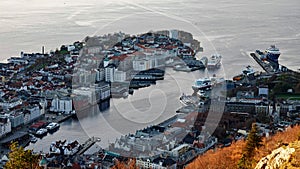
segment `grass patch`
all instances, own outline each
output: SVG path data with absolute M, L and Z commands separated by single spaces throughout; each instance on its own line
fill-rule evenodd
M 276 97 L 278 99 L 293 100 L 300 100 L 300 94 L 277 94 Z

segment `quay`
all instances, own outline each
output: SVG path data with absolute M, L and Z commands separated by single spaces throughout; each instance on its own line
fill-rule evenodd
M 83 147 L 76 153 L 74 154 L 77 155 L 81 155 L 91 147 L 97 142 L 99 142 L 102 140 L 98 137 L 94 137 L 94 136 L 90 138 L 86 141 L 84 142 L 86 143 L 82 144 Z
M 64 115 L 52 116 L 55 117 L 54 119 L 50 117 L 49 116 L 45 117 L 48 122 L 62 123 L 63 122 L 69 119 L 74 116 L 77 116 L 73 114 L 67 114 L 69 115 Z M 50 115 L 52 114 L 48 114 L 46 115 Z
M 271 62 L 273 61 L 267 61 L 270 63 L 267 63 L 263 61 L 258 57 L 256 53 L 250 53 L 250 56 L 261 66 L 264 71 L 269 74 L 273 74 L 278 72 L 278 70 L 282 72 L 286 72 L 297 73 L 299 72 L 296 72 L 290 69 L 283 65 L 276 63 Z
M 269 74 L 273 74 L 274 72 L 274 70 L 270 64 L 265 63 L 260 59 L 259 59 L 255 53 L 250 53 L 250 55 L 262 68 L 264 70 Z

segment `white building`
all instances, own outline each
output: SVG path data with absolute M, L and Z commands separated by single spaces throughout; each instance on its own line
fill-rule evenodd
M 27 124 L 36 119 L 40 117 L 42 114 L 40 107 L 36 105 L 37 106 L 31 106 L 26 109 L 23 113 L 24 113 L 24 124 Z
M 142 71 L 150 69 L 152 64 L 150 60 L 148 59 L 134 59 L 133 62 L 133 69 L 136 71 Z
M 105 79 L 105 69 L 98 69 L 100 70 L 96 70 L 96 81 L 100 82 L 98 81 L 104 81 Z
M 82 87 L 80 88 L 75 89 L 71 92 L 74 94 L 79 95 L 83 95 L 88 97 L 88 103 L 93 105 L 98 103 L 96 102 L 98 101 L 96 95 L 96 91 L 95 87 Z
M 72 112 L 72 99 L 68 98 L 61 98 L 61 99 L 57 97 L 56 97 L 52 100 L 51 104 L 50 111 L 56 112 L 60 112 L 68 114 Z
M 45 114 L 46 112 L 47 105 L 47 101 L 45 100 L 40 100 L 39 104 L 41 107 L 40 112 L 41 110 L 41 115 Z
M 70 51 L 68 52 L 72 51 L 76 49 L 74 45 L 68 45 L 67 49 L 68 48 L 67 50 Z
M 111 66 L 105 68 L 105 81 L 108 82 L 114 82 L 114 79 L 115 67 L 109 67 Z
M 0 116 L 0 137 L 5 136 L 3 135 L 7 135 L 6 134 L 11 132 L 11 123 L 9 118 L 5 116 L 1 115 L 3 116 Z
M 175 157 L 178 157 L 185 153 L 189 147 L 189 145 L 187 144 L 183 144 L 179 146 L 174 148 L 174 149 L 171 150 L 171 155 Z
M 102 48 L 97 46 L 93 47 L 88 47 L 87 49 L 89 54 L 97 54 L 101 52 Z
M 95 81 L 95 80 L 92 79 L 92 75 L 91 71 L 84 70 L 80 70 L 78 73 L 79 80 L 79 84 L 84 84 L 88 85 Z
M 179 37 L 179 35 L 178 30 L 170 30 L 169 33 L 169 37 L 174 39 L 178 39 Z
M 23 112 L 13 112 L 9 114 L 9 118 L 11 123 L 11 127 L 14 128 L 18 127 L 24 124 L 24 116 Z
M 156 169 L 167 169 L 167 167 L 163 167 L 162 164 L 156 164 L 152 162 L 148 159 L 149 160 L 145 160 L 137 159 L 136 162 L 136 166 L 138 166 L 142 168 L 146 168 L 149 169 L 147 168 Z
M 96 92 L 95 90 L 96 95 L 99 95 L 100 99 L 100 100 L 104 100 L 110 98 L 111 93 L 110 86 L 109 84 L 103 83 L 104 84 L 100 84 L 97 88 L 96 86 Z
M 164 161 L 168 159 L 152 160 L 148 159 L 142 160 L 144 159 L 136 159 L 136 166 L 139 166 L 140 168 L 151 169 L 149 168 L 154 169 L 176 169 L 177 167 L 176 163 L 175 161 L 167 166 L 168 165 L 164 164 Z
M 114 76 L 114 81 L 117 82 L 124 82 L 126 79 L 126 72 L 122 71 L 116 70 Z

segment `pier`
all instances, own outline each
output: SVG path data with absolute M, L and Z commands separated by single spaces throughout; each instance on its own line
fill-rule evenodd
M 287 72 L 294 73 L 298 74 L 299 73 L 294 71 L 290 69 L 289 69 L 285 66 L 280 64 L 269 62 L 267 63 L 263 61 L 254 53 L 250 53 L 250 55 L 262 68 L 264 70 L 269 74 L 273 74 L 279 72 L 277 71 L 283 72 Z M 274 67 L 280 68 L 278 70 L 274 69 Z
M 255 53 L 251 53 L 250 55 L 263 69 L 264 70 L 269 74 L 273 74 L 274 72 L 274 70 L 270 64 L 265 63 L 260 59 L 257 57 Z
M 75 154 L 77 155 L 81 155 L 91 147 L 97 142 L 99 142 L 102 140 L 98 137 L 94 137 L 94 136 L 90 138 L 82 144 L 82 149 L 81 149 Z

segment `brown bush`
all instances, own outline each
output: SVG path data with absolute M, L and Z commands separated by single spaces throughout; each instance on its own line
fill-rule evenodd
M 237 141 L 229 147 L 214 150 L 210 150 L 203 155 L 202 155 L 197 158 L 190 164 L 185 168 L 189 169 L 232 169 L 237 168 L 237 164 L 239 160 L 242 156 L 242 150 L 245 145 L 245 141 Z M 263 157 L 269 154 L 275 149 L 287 143 L 290 143 L 297 140 L 300 132 L 300 126 L 296 126 L 292 128 L 290 126 L 285 132 L 281 132 L 267 138 L 263 138 L 262 145 L 255 153 L 254 159 L 256 163 Z M 254 166 L 255 168 L 255 163 Z

